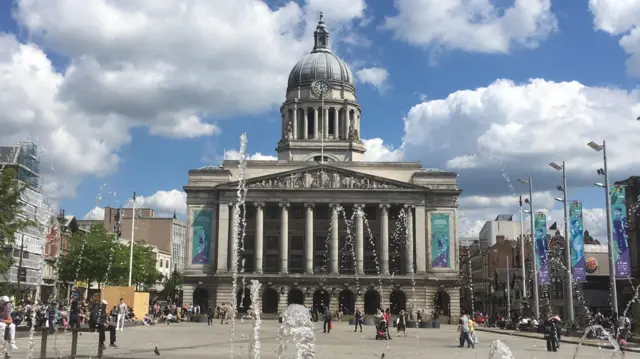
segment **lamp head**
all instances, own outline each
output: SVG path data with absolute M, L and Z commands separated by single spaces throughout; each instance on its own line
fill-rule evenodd
M 562 198 L 556 197 L 553 199 L 559 202 L 564 202 L 564 200 Z
M 558 191 L 564 192 L 564 188 L 560 185 L 559 185 L 556 187 Z
M 528 185 L 529 183 L 529 182 L 523 179 L 517 179 L 517 180 L 519 183 Z
M 548 164 L 550 165 L 549 166 L 556 170 L 558 170 L 558 171 L 563 169 L 563 167 L 562 166 L 555 163 L 556 162 L 552 162 Z
M 594 186 L 601 187 L 601 188 L 605 188 L 605 185 L 602 183 L 595 183 Z
M 592 141 L 586 145 L 598 152 L 602 151 L 604 147 L 603 146 Z
M 603 175 L 601 176 L 605 175 L 605 173 L 604 169 L 600 168 L 597 170 L 597 174 L 599 175 Z
M 530 203 L 530 200 L 527 198 L 523 201 L 528 204 Z

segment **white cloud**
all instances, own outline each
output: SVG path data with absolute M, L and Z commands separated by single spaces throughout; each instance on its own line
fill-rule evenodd
M 478 232 L 484 222 L 501 213 L 517 213 L 517 200 L 519 195 L 528 196 L 527 187 L 517 182 L 518 178 L 533 178 L 535 209 L 549 209 L 552 219 L 562 222 L 562 209 L 553 203 L 553 197 L 559 195 L 555 187 L 561 183 L 561 174 L 548 166 L 550 162 L 566 161 L 570 194 L 579 187 L 591 187 L 593 183 L 602 181 L 595 171 L 603 166 L 601 153 L 597 153 L 586 146 L 589 141 L 607 141 L 610 180 L 622 180 L 633 174 L 634 169 L 640 168 L 640 159 L 632 150 L 640 140 L 640 123 L 634 119 L 640 111 L 640 92 L 611 88 L 589 87 L 576 82 L 554 82 L 536 79 L 519 85 L 507 80 L 499 80 L 486 87 L 455 92 L 442 99 L 435 99 L 423 102 L 413 107 L 406 116 L 402 150 L 404 159 L 419 160 L 427 167 L 440 167 L 458 172 L 458 183 L 463 192 L 460 207 L 468 219 L 465 224 L 461 219 L 460 233 Z M 604 212 L 600 209 L 586 209 L 585 227 L 601 240 L 605 239 Z
M 273 161 L 277 160 L 277 156 L 267 155 L 263 155 L 262 153 L 258 152 L 256 153 L 247 155 L 247 160 L 256 160 L 269 161 Z M 230 150 L 226 150 L 224 157 L 225 160 L 240 160 L 241 158 L 241 154 L 238 150 L 232 149 Z
M 488 0 L 465 1 L 461 0 L 396 0 L 395 4 L 398 14 L 387 18 L 384 25 L 386 29 L 393 31 L 396 37 L 413 45 L 471 52 L 492 53 L 508 53 L 515 45 L 534 47 L 542 40 L 546 39 L 556 28 L 557 21 L 551 10 L 551 0 L 516 0 L 511 7 L 501 7 Z
M 29 37 L 69 65 L 61 72 L 56 70 L 45 53 L 33 43 L 22 44 L 12 35 L 0 33 L 0 121 L 2 143 L 15 143 L 29 138 L 41 145 L 46 191 L 55 198 L 74 196 L 76 184 L 86 175 L 101 176 L 115 172 L 119 162 L 118 151 L 130 141 L 131 127 L 146 127 L 150 134 L 175 138 L 190 138 L 217 134 L 221 131 L 211 120 L 226 116 L 261 112 L 281 102 L 288 73 L 296 61 L 313 46 L 311 35 L 317 22 L 319 9 L 323 8 L 335 42 L 339 45 L 340 34 L 347 35 L 354 31 L 352 20 L 364 18 L 365 0 L 353 1 L 346 7 L 340 1 L 331 0 L 342 6 L 326 6 L 326 1 L 308 0 L 302 8 L 292 0 L 279 7 L 270 8 L 266 3 L 257 0 L 217 1 L 195 0 L 190 1 L 168 0 L 161 3 L 146 1 L 130 3 L 110 0 L 53 2 L 44 0 L 17 0 L 13 16 Z
M 630 57 L 627 61 L 627 72 L 631 75 L 636 76 L 640 76 L 640 2 L 636 0 L 589 0 L 589 7 L 594 17 L 594 25 L 596 30 L 600 30 L 608 33 L 613 36 L 621 36 L 619 44 Z
M 154 209 L 159 217 L 167 217 L 172 216 L 174 211 L 178 215 L 183 217 L 186 216 L 186 210 L 187 206 L 186 203 L 187 197 L 186 193 L 180 190 L 175 189 L 167 191 L 158 191 L 149 196 L 136 196 L 136 208 L 150 208 Z M 124 206 L 129 208 L 133 206 L 133 202 L 130 198 Z
M 83 219 L 88 220 L 104 220 L 104 216 L 105 212 L 104 208 L 96 206 L 84 215 Z
M 362 140 L 364 144 L 366 151 L 364 155 L 364 161 L 378 162 L 379 161 L 398 161 L 402 160 L 403 154 L 400 149 L 395 149 L 390 145 L 386 145 L 382 139 L 378 138 L 372 139 L 366 139 Z
M 357 78 L 360 82 L 374 86 L 381 93 L 386 91 L 388 87 L 388 80 L 389 74 L 387 70 L 383 68 L 377 67 L 372 67 L 370 68 L 365 68 L 358 70 L 355 74 Z

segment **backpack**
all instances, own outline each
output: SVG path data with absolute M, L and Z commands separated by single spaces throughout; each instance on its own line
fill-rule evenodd
M 96 326 L 98 321 L 98 317 L 99 313 L 98 314 L 99 308 L 98 306 L 94 306 L 91 311 L 90 313 L 89 322 L 90 327 L 92 327 Z

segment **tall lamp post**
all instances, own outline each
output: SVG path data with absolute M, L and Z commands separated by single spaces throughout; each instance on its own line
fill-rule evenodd
M 522 289 L 523 297 L 526 297 L 527 289 L 526 281 L 525 250 L 525 244 L 524 223 L 524 219 L 523 202 L 521 195 L 519 199 L 520 215 L 520 228 L 521 232 L 520 239 L 520 253 L 521 265 L 522 285 Z M 522 314 L 524 314 L 524 309 L 522 304 L 521 309 Z M 520 303 L 524 303 L 523 299 Z
M 571 240 L 569 234 L 568 205 L 568 194 L 566 176 L 566 165 L 564 160 L 561 166 L 552 161 L 549 166 L 558 171 L 562 171 L 563 182 L 561 186 L 557 186 L 557 189 L 563 193 L 563 198 L 555 198 L 555 200 L 563 203 L 564 213 L 564 234 L 565 240 L 566 282 L 567 310 L 568 320 L 574 321 L 573 288 L 572 268 L 571 261 Z
M 613 310 L 613 312 L 618 313 L 618 307 L 617 292 L 615 271 L 614 252 L 612 233 L 611 202 L 609 190 L 609 186 L 606 151 L 606 141 L 603 140 L 601 145 L 592 141 L 587 144 L 589 147 L 598 152 L 603 152 L 603 157 L 604 167 L 597 170 L 598 175 L 604 176 L 605 183 L 600 187 L 603 187 L 605 191 L 606 206 L 607 232 L 608 246 L 609 268 L 610 286 Z
M 133 261 L 134 245 L 135 223 L 136 198 L 136 194 L 135 191 L 133 195 L 132 218 L 132 222 L 131 226 L 132 226 L 131 232 L 130 249 L 129 272 L 129 276 L 128 285 L 132 287 L 132 273 Z
M 534 314 L 535 318 L 539 319 L 540 317 L 539 307 L 538 278 L 538 270 L 537 265 L 535 239 L 533 234 L 534 232 L 534 216 L 532 198 L 532 180 L 530 176 L 528 180 L 518 179 L 518 182 L 522 184 L 528 185 L 529 193 L 529 198 L 525 199 L 525 203 L 528 203 L 530 208 L 530 219 L 531 233 L 533 260 L 532 259 L 533 273 L 532 277 L 533 284 L 534 306 Z

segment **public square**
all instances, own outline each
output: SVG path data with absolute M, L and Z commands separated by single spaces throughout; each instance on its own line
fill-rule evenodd
M 483 332 L 478 333 L 480 342 L 475 349 L 457 348 L 455 326 L 444 326 L 440 329 L 414 329 L 409 331 L 407 337 L 398 337 L 392 332 L 392 341 L 376 340 L 373 326 L 364 327 L 363 332 L 354 333 L 353 328 L 345 322 L 334 323 L 334 328 L 329 335 L 322 333 L 321 323 L 315 323 L 317 343 L 317 358 L 322 359 L 353 358 L 380 358 L 384 352 L 386 359 L 415 358 L 459 358 L 471 356 L 475 358 L 489 358 L 490 345 L 493 340 L 499 339 L 509 346 L 515 359 L 548 358 L 573 358 L 575 345 L 563 343 L 558 353 L 548 353 L 543 340 Z M 118 349 L 106 349 L 103 358 L 225 358 L 230 356 L 230 343 L 231 323 L 225 326 L 216 321 L 211 327 L 201 323 L 186 323 L 146 327 L 140 326 L 125 328 L 124 332 L 117 332 Z M 277 335 L 279 324 L 275 321 L 270 320 L 262 322 L 261 337 L 261 358 L 267 359 L 276 358 L 279 342 Z M 237 322 L 234 344 L 235 358 L 249 358 L 250 338 L 252 327 L 248 320 L 243 323 Z M 71 334 L 59 334 L 56 342 L 52 336 L 48 342 L 48 358 L 66 357 L 70 354 Z M 78 348 L 78 356 L 83 357 L 97 357 L 97 334 L 83 332 Z M 612 358 L 613 350 L 584 346 L 580 350 L 578 359 Z M 18 338 L 19 350 L 13 354 L 12 358 L 26 358 L 29 338 Z M 39 357 L 40 340 L 36 337 L 33 358 Z M 640 358 L 640 354 L 628 352 L 626 358 Z M 153 351 L 157 345 L 160 355 L 156 355 Z M 54 350 L 54 341 L 57 351 Z

